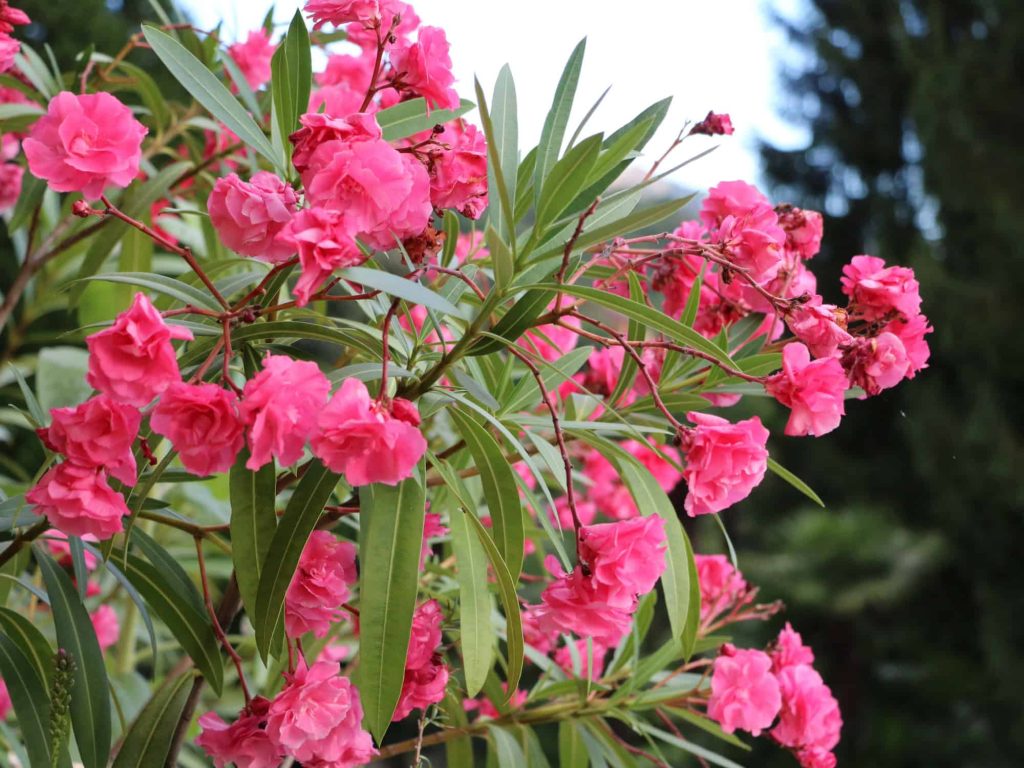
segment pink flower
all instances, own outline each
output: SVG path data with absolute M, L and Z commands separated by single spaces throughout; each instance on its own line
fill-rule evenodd
M 366 764 L 377 754 L 370 734 L 361 728 L 363 713 L 358 692 L 348 679 L 339 675 L 337 663 L 317 662 L 307 670 L 301 663 L 294 675 L 286 675 L 288 683 L 271 703 L 267 717 L 266 729 L 271 741 L 279 745 L 284 752 L 302 763 L 314 765 L 325 764 L 342 768 Z
M 4 681 L 0 678 L 0 720 L 4 720 L 11 710 L 12 704 L 8 690 Z
M 787 324 L 796 337 L 808 347 L 812 355 L 817 358 L 837 357 L 840 353 L 838 348 L 851 344 L 854 338 L 845 330 L 846 313 L 834 305 L 822 303 L 821 296 L 815 296 L 810 302 L 795 307 L 786 318 Z
M 556 579 L 545 588 L 541 596 L 542 605 L 535 610 L 539 628 L 544 633 L 561 633 L 574 634 L 578 637 L 592 637 L 594 641 L 608 647 L 615 645 L 630 629 L 637 600 L 624 606 L 621 592 L 616 589 L 609 589 L 605 583 L 599 582 L 584 574 L 579 565 L 569 574 L 562 572 L 556 560 L 549 556 L 545 563 Z
M 412 155 L 401 153 L 382 139 L 332 139 L 320 143 L 310 155 L 302 177 L 308 199 L 313 207 L 322 207 L 343 212 L 351 233 L 375 248 L 385 250 L 395 247 L 396 240 L 419 235 L 426 227 L 431 214 L 429 177 L 423 165 Z M 316 134 L 312 133 L 299 138 L 300 145 L 315 138 Z M 306 158 L 300 157 L 296 162 L 304 162 Z
M 435 138 L 447 148 L 433 156 L 430 174 L 432 206 L 437 209 L 453 209 L 470 219 L 478 219 L 488 205 L 487 166 L 487 146 L 483 132 L 460 118 L 443 125 L 444 131 Z
M 783 347 L 783 370 L 769 378 L 765 385 L 766 391 L 792 410 L 784 434 L 794 436 L 808 435 L 821 436 L 835 429 L 845 413 L 844 396 L 848 382 L 842 365 L 836 358 L 824 358 L 811 361 L 809 351 L 803 343 L 793 342 Z
M 899 337 L 891 333 L 884 332 L 875 337 L 858 339 L 856 345 L 847 351 L 843 358 L 843 364 L 849 373 L 850 381 L 863 389 L 869 395 L 875 395 L 884 390 L 894 386 L 907 376 L 911 365 L 902 342 Z
M 314 30 L 318 30 L 328 23 L 339 26 L 352 22 L 356 22 L 369 27 L 380 24 L 381 18 L 381 12 L 378 0 L 307 0 L 304 9 L 314 22 Z
M 708 716 L 720 724 L 725 733 L 732 733 L 738 729 L 748 731 L 756 737 L 773 722 L 781 707 L 780 685 L 771 671 L 771 659 L 764 652 L 756 650 L 738 650 L 726 643 L 714 662 L 711 683 L 712 692 L 708 705 Z
M 835 768 L 837 764 L 837 760 L 834 754 L 829 751 L 817 748 L 800 749 L 795 753 L 801 768 Z
M 690 516 L 720 512 L 747 497 L 762 480 L 766 471 L 768 454 L 766 444 L 769 434 L 757 416 L 733 424 L 721 417 L 690 411 L 686 417 L 697 425 L 685 435 L 683 447 L 686 464 L 683 475 L 689 489 L 683 506 Z
M 695 554 L 695 560 L 701 596 L 701 620 L 708 621 L 722 613 L 743 598 L 748 591 L 747 583 L 741 574 L 724 555 L 709 555 Z
M 343 86 L 357 94 L 361 102 L 369 85 L 373 70 L 375 57 L 372 53 L 366 52 L 359 55 L 333 54 L 329 55 L 324 71 L 314 76 L 317 83 L 320 87 L 330 86 Z M 344 117 L 359 110 L 356 109 L 334 117 Z M 370 1 L 377 5 L 374 0 Z
M 341 213 L 321 208 L 307 208 L 300 211 L 293 220 L 288 230 L 288 234 L 298 252 L 302 272 L 294 290 L 299 307 L 306 305 L 324 282 L 337 269 L 361 264 L 368 258 L 359 248 L 349 231 L 347 221 Z
M 366 113 L 357 113 L 340 116 L 310 112 L 301 116 L 299 122 L 302 127 L 289 136 L 289 141 L 294 145 L 292 161 L 295 168 L 304 178 L 312 159 L 313 154 L 322 144 L 333 141 L 350 142 L 381 139 L 381 130 L 373 115 Z
M 73 566 L 73 560 L 70 551 L 70 543 L 66 534 L 58 530 L 51 529 L 46 535 L 44 540 L 47 548 L 61 566 L 70 570 Z M 87 550 L 83 550 L 84 562 L 87 570 L 91 571 L 95 569 L 98 563 L 96 556 Z M 91 543 L 97 542 L 96 536 L 88 535 L 81 538 Z
M 0 1 L 0 32 L 7 33 L 13 32 L 14 26 L 30 24 L 31 21 L 27 14 L 21 9 L 10 7 L 7 0 Z
M 100 605 L 90 616 L 91 623 L 95 632 L 100 649 L 105 650 L 117 642 L 120 631 L 119 619 L 114 609 L 108 605 Z
M 823 216 L 817 211 L 805 210 L 789 205 L 781 205 L 776 207 L 780 226 L 786 231 L 786 249 L 803 259 L 810 259 L 819 252 L 823 234 Z
M 930 356 L 930 348 L 924 337 L 935 330 L 929 325 L 928 319 L 923 315 L 919 314 L 907 321 L 897 318 L 888 323 L 882 330 L 896 336 L 900 339 L 904 347 L 908 361 L 908 369 L 905 375 L 908 380 L 914 378 L 917 372 L 928 367 L 927 362 Z
M 239 410 L 242 421 L 249 428 L 248 441 L 251 455 L 245 466 L 255 471 L 275 457 L 281 466 L 291 466 L 301 457 L 306 442 L 316 427 L 317 416 L 322 409 L 330 389 L 330 383 L 313 362 L 293 360 L 287 356 L 267 354 L 263 362 L 263 370 L 245 384 Z
M 711 189 L 703 203 L 700 213 L 701 220 L 711 231 L 711 241 L 725 246 L 729 251 L 732 261 L 736 266 L 750 270 L 750 276 L 760 282 L 771 279 L 777 271 L 782 259 L 782 249 L 786 241 L 786 233 L 779 225 L 778 216 L 766 198 L 753 186 L 741 181 L 721 182 Z
M 244 428 L 238 413 L 238 399 L 234 394 L 213 383 L 189 384 L 177 381 L 164 392 L 151 415 L 150 424 L 153 431 L 168 438 L 179 454 L 179 458 L 186 470 L 195 475 L 203 476 L 229 471 L 244 443 Z
M 20 51 L 20 42 L 6 34 L 0 33 L 0 73 L 8 72 L 14 66 L 15 58 Z
M 441 625 L 443 617 L 439 603 L 435 600 L 430 600 L 417 607 L 414 615 L 406 661 L 406 669 L 402 692 L 392 720 L 397 721 L 402 719 L 415 709 L 422 709 L 443 699 L 449 675 L 449 670 L 436 650 L 441 642 Z
M 257 258 L 270 263 L 280 263 L 295 253 L 295 246 L 286 234 L 287 227 L 295 214 L 297 196 L 293 188 L 274 174 L 266 171 L 260 171 L 253 175 L 249 182 L 243 182 L 234 172 L 217 180 L 208 199 L 208 206 L 211 222 L 225 246 L 240 254 Z
M 779 721 L 770 734 L 782 745 L 798 749 L 814 749 L 829 751 L 838 743 L 842 724 L 838 703 L 818 673 L 810 665 L 798 664 L 782 668 L 777 674 L 778 683 L 781 694 L 781 708 Z
M 402 89 L 424 98 L 429 106 L 434 106 L 444 109 L 457 109 L 460 104 L 459 98 L 452 86 L 454 81 L 447 37 L 442 29 L 425 25 L 419 29 L 417 42 L 413 43 L 401 40 L 391 49 L 391 60 L 397 85 Z
M 317 430 L 312 441 L 312 451 L 332 471 L 342 473 L 349 485 L 358 486 L 376 482 L 394 485 L 411 476 L 414 468 L 426 450 L 427 444 L 418 427 L 371 399 L 365 385 L 359 379 L 347 378 L 317 418 Z M 415 407 L 403 403 L 403 408 L 415 411 Z
M 788 622 L 780 632 L 774 647 L 770 654 L 773 664 L 773 671 L 778 675 L 781 670 L 798 665 L 811 665 L 814 661 L 814 655 L 811 648 L 803 644 L 801 635 L 793 630 L 792 625 Z
M 122 530 L 122 516 L 128 515 L 129 511 L 122 496 L 109 487 L 104 469 L 83 467 L 70 462 L 63 462 L 51 468 L 25 496 L 26 500 L 35 505 L 35 514 L 46 516 L 52 526 L 66 534 L 84 537 L 90 535 L 103 540 Z
M 665 540 L 664 520 L 655 515 L 617 522 L 583 527 L 580 532 L 580 555 L 589 568 L 592 581 L 604 591 L 609 602 L 624 607 L 633 607 L 638 596 L 651 591 L 665 568 Z
M 16 163 L 1 163 L 0 168 L 0 213 L 13 209 L 20 197 L 24 168 Z
M 867 320 L 876 320 L 884 318 L 894 312 L 902 314 L 906 320 L 919 314 L 921 302 L 920 287 L 912 269 L 898 266 L 886 267 L 883 259 L 871 256 L 859 255 L 852 258 L 851 263 L 843 267 L 841 282 L 843 293 L 850 297 L 851 312 Z
M 706 117 L 701 121 L 693 126 L 689 132 L 692 135 L 730 135 L 734 133 L 734 129 L 729 114 L 725 113 L 715 113 L 710 110 Z
M 288 588 L 285 599 L 285 626 L 288 636 L 295 638 L 311 631 L 316 637 L 325 637 L 333 624 L 341 620 L 344 614 L 340 606 L 350 598 L 349 586 L 357 580 L 355 546 L 349 542 L 340 540 L 328 531 L 313 531 L 302 552 L 297 569 Z
M 380 8 L 381 24 L 381 31 L 385 32 L 390 29 L 397 39 L 406 40 L 419 27 L 420 19 L 413 9 L 411 5 L 400 0 L 378 0 Z M 374 25 L 367 25 L 360 20 L 349 24 L 346 28 L 349 40 L 358 45 L 365 51 L 375 51 L 377 45 L 379 32 Z M 400 22 L 395 27 L 391 26 L 397 16 Z
M 180 380 L 180 372 L 171 339 L 191 340 L 193 334 L 183 327 L 166 324 L 145 293 L 137 293 L 130 308 L 118 315 L 111 327 L 87 337 L 86 341 L 90 355 L 87 380 L 91 386 L 115 400 L 130 405 L 141 407 L 163 392 L 172 382 Z
M 117 402 L 104 395 L 99 395 L 75 407 L 51 409 L 51 426 L 37 430 L 39 435 L 49 449 L 80 465 L 88 467 L 102 467 L 112 476 L 129 486 L 135 486 L 137 470 L 132 445 L 138 433 L 142 417 L 138 408 Z
M 250 32 L 245 42 L 235 43 L 228 48 L 228 53 L 237 65 L 251 89 L 257 90 L 271 79 L 271 62 L 275 49 L 264 29 L 260 28 Z
M 131 110 L 107 92 L 77 95 L 63 91 L 49 102 L 47 113 L 34 124 L 23 144 L 30 172 L 35 176 L 47 181 L 51 189 L 60 192 L 80 192 L 88 199 L 98 199 L 108 186 L 127 187 L 138 174 L 141 155 L 141 143 L 148 130 L 133 117 Z
M 271 702 L 261 697 L 255 697 L 232 724 L 228 725 L 215 712 L 208 712 L 197 720 L 203 732 L 195 739 L 196 745 L 202 748 L 213 760 L 216 768 L 224 768 L 231 762 L 238 768 L 278 768 L 283 757 L 281 750 L 270 738 L 263 725 Z

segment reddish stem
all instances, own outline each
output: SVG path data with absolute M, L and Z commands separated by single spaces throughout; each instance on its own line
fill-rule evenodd
M 229 641 L 221 625 L 211 599 L 202 544 L 202 537 L 197 536 L 194 538 L 205 605 L 216 636 L 235 665 L 247 707 L 252 699 L 247 685 L 242 667 L 242 660 Z

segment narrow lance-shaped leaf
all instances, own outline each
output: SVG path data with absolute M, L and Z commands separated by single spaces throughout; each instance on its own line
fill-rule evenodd
M 290 134 L 297 129 L 298 119 L 308 109 L 311 86 L 312 70 L 309 35 L 301 11 L 297 10 L 284 38 L 273 55 L 271 67 L 272 71 L 271 87 L 275 116 L 286 155 L 285 160 L 290 160 L 291 146 L 287 139 Z
M 598 134 L 586 139 L 567 152 L 564 157 L 555 164 L 543 182 L 543 186 L 536 209 L 535 223 L 537 239 L 540 239 L 549 224 L 557 219 L 575 198 L 584 186 L 597 159 L 602 142 L 602 136 Z
M 486 429 L 479 424 L 477 420 L 457 407 L 449 412 L 456 427 L 462 436 L 479 472 L 486 502 L 492 521 L 495 541 L 513 581 L 517 580 L 521 571 L 523 562 L 524 529 L 523 509 L 520 501 L 514 472 L 506 459 L 502 448 Z
M 143 766 L 161 766 L 165 764 L 172 744 L 174 735 L 186 703 L 194 677 L 186 672 L 160 687 L 144 707 L 126 733 L 121 747 L 113 764 L 113 768 L 135 768 Z
M 43 680 L 36 674 L 30 659 L 14 640 L 4 634 L 0 634 L 0 675 L 6 685 L 21 732 L 22 740 L 27 750 L 31 768 L 52 768 L 50 748 L 50 709 L 48 692 Z
M 559 156 L 573 104 L 586 48 L 586 37 L 576 45 L 567 62 L 557 86 L 551 107 L 546 117 L 536 155 L 534 178 L 535 191 L 538 199 L 545 179 Z
M 248 449 L 243 448 L 230 472 L 229 479 L 229 491 L 231 507 L 230 529 L 232 548 L 232 559 L 243 604 L 251 618 L 255 613 L 259 581 L 277 525 L 275 506 L 276 486 L 275 468 L 272 461 L 255 471 L 249 470 L 245 465 L 249 457 Z
M 72 726 L 84 768 L 103 768 L 107 763 L 111 741 L 110 705 L 107 676 L 102 654 L 88 613 L 70 579 L 42 547 L 37 545 L 32 548 L 47 590 L 53 615 L 58 645 L 70 653 L 76 661 L 70 708 Z
M 380 743 L 390 723 L 401 692 L 418 586 L 419 561 L 425 517 L 425 491 L 419 477 L 412 477 L 394 486 L 376 484 L 360 488 L 360 647 L 359 688 L 364 711 L 364 724 Z
M 262 657 L 266 660 L 274 638 L 282 630 L 285 594 L 297 567 L 302 551 L 339 479 L 339 475 L 331 472 L 315 459 L 303 476 L 290 500 L 274 534 L 259 580 L 254 621 L 258 649 Z
M 387 141 L 396 141 L 421 132 L 429 130 L 436 125 L 442 125 L 457 118 L 473 109 L 475 105 L 464 98 L 457 109 L 453 110 L 428 109 L 424 98 L 414 98 L 375 113 L 375 117 L 382 130 L 382 136 Z

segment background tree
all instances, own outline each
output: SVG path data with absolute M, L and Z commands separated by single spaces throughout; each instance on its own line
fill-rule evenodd
M 819 473 L 816 488 L 834 508 L 825 513 L 802 512 L 765 526 L 763 512 L 738 532 L 748 550 L 756 540 L 765 554 L 785 545 L 789 554 L 746 558 L 744 566 L 771 594 L 801 608 L 792 618 L 820 651 L 843 707 L 846 729 L 839 753 L 840 765 L 1018 766 L 1024 753 L 1024 714 L 1018 695 L 1024 684 L 1024 593 L 1019 565 L 1024 529 L 1024 447 L 1023 362 L 1008 334 L 1019 318 L 1018 297 L 1024 288 L 1024 147 L 1024 5 L 1014 0 L 879 0 L 857 3 L 815 0 L 804 18 L 784 23 L 796 50 L 795 65 L 784 72 L 787 117 L 809 129 L 807 149 L 786 152 L 766 145 L 762 150 L 773 199 L 791 199 L 826 212 L 826 242 L 815 268 L 823 291 L 838 291 L 838 272 L 852 255 L 866 252 L 915 267 L 933 326 L 931 366 L 914 385 L 853 406 L 844 430 L 818 442 L 787 441 L 779 458 L 798 473 L 813 460 Z M 761 497 L 758 510 L 789 508 L 780 495 L 777 506 Z M 895 518 L 903 528 L 894 533 L 880 523 Z

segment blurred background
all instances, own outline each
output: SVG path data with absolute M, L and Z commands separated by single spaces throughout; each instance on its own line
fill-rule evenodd
M 846 725 L 838 753 L 841 766 L 1015 767 L 1024 764 L 1024 579 L 1020 578 L 1024 534 L 1024 353 L 1012 337 L 1024 289 L 1024 4 L 1019 0 L 799 0 L 763 4 L 738 0 L 699 3 L 637 0 L 614 8 L 581 0 L 508 3 L 420 0 L 414 4 L 424 22 L 446 28 L 462 93 L 471 93 L 474 73 L 488 89 L 502 63 L 512 62 L 523 107 L 522 144 L 536 140 L 561 65 L 580 36 L 590 38 L 580 97 L 585 109 L 609 83 L 615 84 L 595 122 L 613 126 L 666 94 L 677 98 L 655 147 L 666 147 L 685 118 L 700 118 L 710 109 L 731 113 L 738 132 L 707 159 L 680 172 L 673 183 L 699 190 L 726 178 L 755 181 L 773 200 L 821 210 L 827 216 L 824 249 L 812 265 L 827 301 L 837 299 L 839 269 L 854 254 L 869 253 L 915 268 L 934 332 L 930 368 L 910 384 L 850 407 L 842 429 L 819 440 L 774 437 L 775 458 L 810 482 L 828 504 L 826 511 L 808 507 L 783 482 L 767 482 L 748 503 L 728 512 L 727 522 L 748 580 L 761 585 L 763 597 L 787 602 L 786 616 L 815 648 L 819 667 L 840 701 Z M 19 0 L 35 22 L 23 35 L 36 46 L 48 41 L 65 67 L 87 43 L 113 54 L 153 11 L 150 0 Z M 259 25 L 270 3 L 251 0 L 182 0 L 183 9 L 207 30 L 223 17 L 225 37 L 233 40 Z M 734 758 L 749 766 L 793 766 L 791 757 L 767 746 Z M 717 533 L 696 529 L 698 550 L 722 551 Z M 0 289 L 13 275 L 11 248 L 0 248 Z M 750 627 L 750 642 L 764 644 L 778 627 Z M 57 312 L 38 321 L 54 329 L 74 322 Z M 276 19 L 289 19 L 298 3 L 279 2 Z M 171 94 L 174 88 L 152 58 L 150 69 Z

